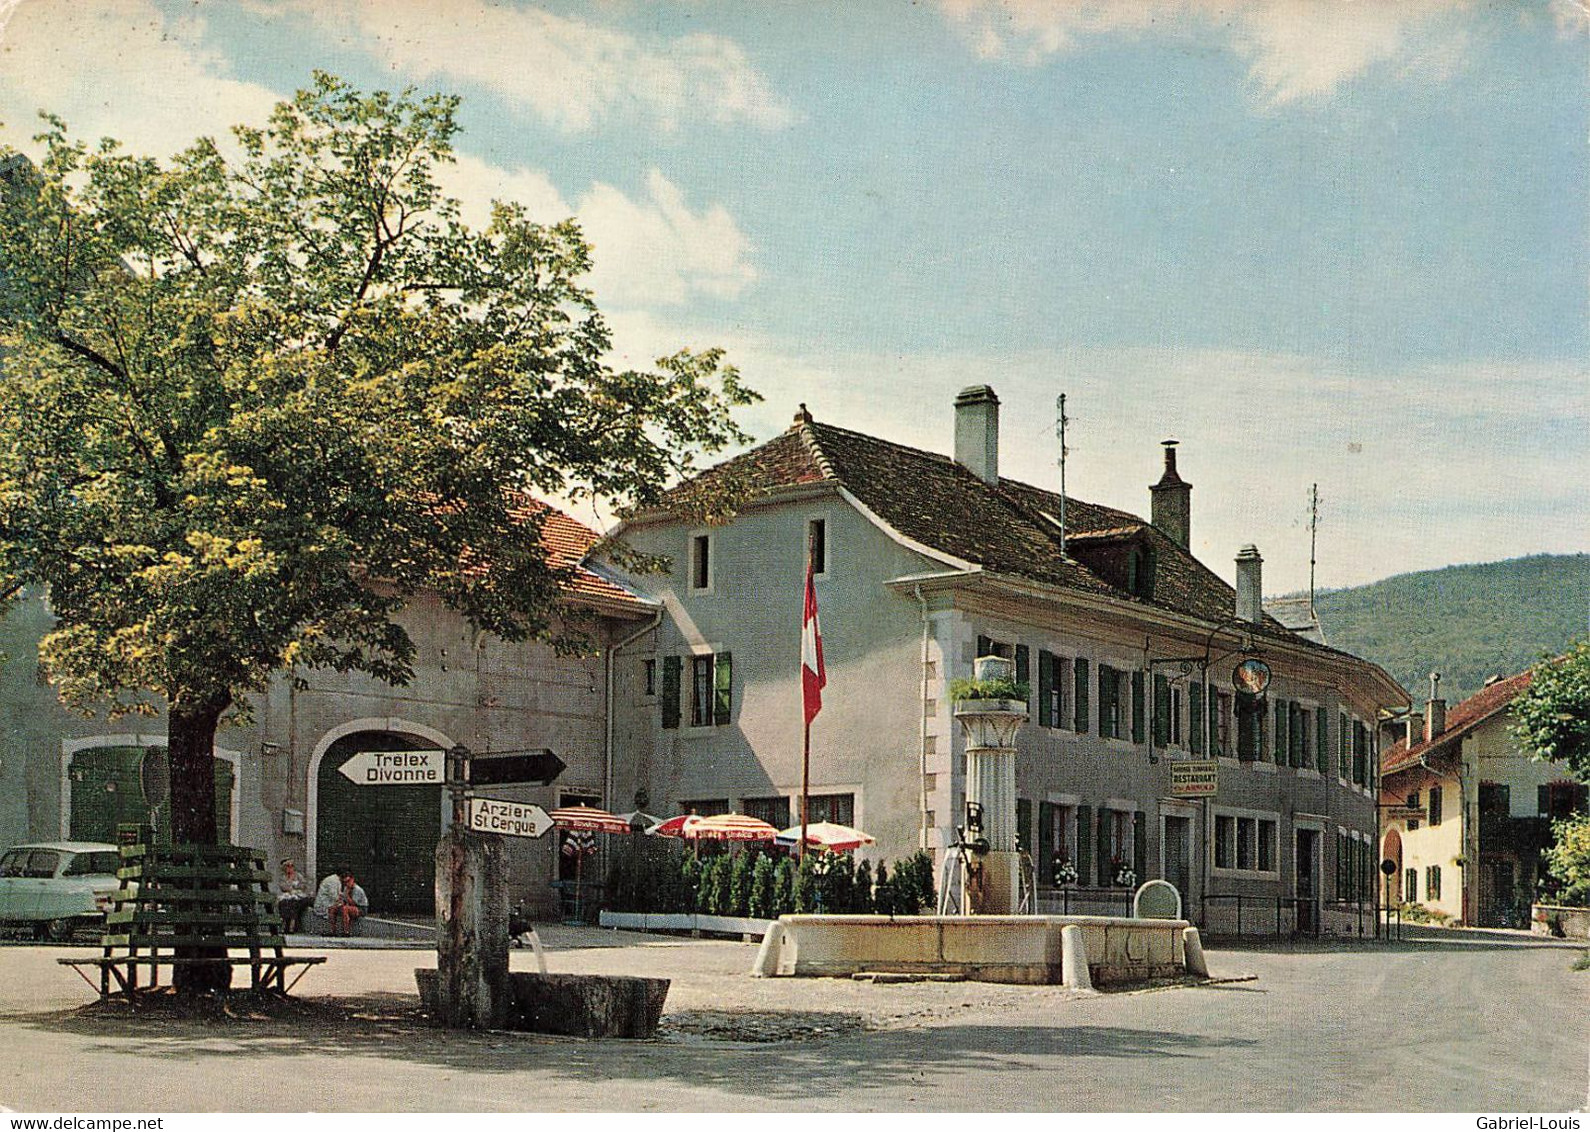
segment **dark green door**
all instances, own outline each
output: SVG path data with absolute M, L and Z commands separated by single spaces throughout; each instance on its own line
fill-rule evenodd
M 316 824 L 316 883 L 337 868 L 350 869 L 367 894 L 373 914 L 405 912 L 429 915 L 434 912 L 434 852 L 441 833 L 441 787 L 437 785 L 357 786 L 338 771 L 342 764 L 357 752 L 423 749 L 434 746 L 412 736 L 382 732 L 361 732 L 338 739 L 323 756 L 318 773 Z
M 70 765 L 71 811 L 68 834 L 73 840 L 114 842 L 118 824 L 148 824 L 154 827 L 158 841 L 170 840 L 168 766 L 164 746 L 138 747 L 109 746 L 84 749 L 73 754 Z M 218 759 L 214 762 L 217 827 L 222 843 L 230 840 L 233 773 L 230 763 Z

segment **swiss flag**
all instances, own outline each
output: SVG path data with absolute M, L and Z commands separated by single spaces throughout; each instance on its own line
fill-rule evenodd
M 821 693 L 826 684 L 826 678 L 812 565 L 809 561 L 805 585 L 802 637 L 802 688 L 805 722 L 808 727 L 821 708 Z

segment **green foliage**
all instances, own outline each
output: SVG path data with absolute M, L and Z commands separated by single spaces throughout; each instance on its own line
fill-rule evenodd
M 775 918 L 775 867 L 771 856 L 764 853 L 756 856 L 752 872 L 747 908 L 747 914 L 751 917 L 761 919 Z
M 794 892 L 795 882 L 795 866 L 790 858 L 786 857 L 779 860 L 775 868 L 774 873 L 770 916 L 774 918 L 796 911 Z
M 948 693 L 953 703 L 969 700 L 1012 700 L 1026 702 L 1030 694 L 1030 684 L 1009 679 L 995 679 L 981 680 L 970 678 L 957 678 L 949 682 Z
M 877 867 L 873 893 L 873 904 L 872 911 L 882 915 L 893 915 L 895 910 L 895 882 L 889 873 L 886 862 L 880 861 Z
M 797 913 L 811 913 L 819 911 L 820 893 L 819 886 L 820 876 L 817 866 L 819 854 L 813 853 L 803 853 L 800 858 L 794 874 L 793 889 L 793 911 Z
M 871 913 L 874 908 L 874 881 L 872 868 L 869 862 L 863 860 L 857 864 L 855 869 L 851 911 L 862 914 Z
M 923 850 L 919 850 L 897 866 L 894 879 L 895 891 L 895 902 L 894 913 L 900 915 L 911 915 L 931 912 L 936 909 L 936 895 L 931 856 Z
M 591 253 L 573 221 L 541 226 L 512 203 L 498 203 L 486 228 L 471 229 L 435 177 L 454 157 L 456 98 L 361 92 L 319 73 L 312 88 L 277 106 L 263 127 L 237 127 L 235 158 L 206 138 L 164 162 L 70 139 L 61 121 L 46 119 L 42 164 L 0 194 L 0 352 L 0 599 L 45 584 L 58 626 L 43 639 L 39 656 L 63 699 L 77 707 L 148 712 L 144 689 L 170 703 L 174 832 L 183 840 L 207 840 L 201 821 L 207 787 L 216 719 L 283 670 L 330 667 L 400 684 L 412 678 L 416 648 L 396 616 L 420 592 L 429 593 L 503 640 L 547 638 L 578 649 L 561 602 L 572 564 L 548 562 L 531 492 L 606 499 L 623 508 L 644 506 L 696 465 L 697 456 L 745 439 L 729 413 L 754 399 L 716 350 L 677 353 L 644 372 L 609 367 L 610 332 L 584 284 Z
M 1330 644 L 1380 664 L 1420 702 L 1425 697 L 1429 672 L 1441 672 L 1443 696 L 1452 704 L 1480 690 L 1488 676 L 1518 673 L 1544 655 L 1560 655 L 1585 628 L 1584 594 L 1590 587 L 1590 554 L 1536 556 L 1394 576 L 1366 586 L 1318 593 L 1315 607 Z
M 1544 862 L 1559 887 L 1553 899 L 1557 903 L 1573 906 L 1590 906 L 1590 814 L 1553 822 L 1553 844 L 1543 855 Z
M 1590 783 L 1590 640 L 1579 641 L 1561 660 L 1544 660 L 1533 667 L 1530 686 L 1513 701 L 1511 734 L 1523 747 L 1542 759 L 1565 764 L 1570 774 L 1580 782 Z
M 703 870 L 701 861 L 692 853 L 681 853 L 682 860 L 679 873 L 678 902 L 675 910 L 682 912 L 695 912 L 705 910 L 702 906 Z
M 727 899 L 728 915 L 743 917 L 749 915 L 754 862 L 761 859 L 762 854 L 748 847 L 733 855 L 729 873 Z

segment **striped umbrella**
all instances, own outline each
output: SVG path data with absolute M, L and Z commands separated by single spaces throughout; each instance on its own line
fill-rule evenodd
M 585 805 L 575 805 L 555 809 L 548 815 L 556 828 L 595 833 L 630 833 L 630 826 L 626 820 L 609 812 Z
M 682 836 L 689 840 L 760 841 L 773 841 L 778 831 L 769 823 L 747 815 L 730 813 L 703 817 L 698 817 L 687 820 L 682 827 Z
M 807 845 L 841 852 L 852 850 L 875 843 L 875 838 L 868 834 L 855 828 L 831 822 L 822 821 L 810 823 L 807 827 Z M 801 840 L 801 825 L 796 825 L 777 833 L 777 844 L 793 846 Z
M 645 832 L 649 835 L 668 837 L 682 837 L 685 824 L 694 820 L 698 820 L 696 814 L 678 815 L 659 822 L 647 828 Z

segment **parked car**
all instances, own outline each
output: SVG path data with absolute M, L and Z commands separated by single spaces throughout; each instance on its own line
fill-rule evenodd
M 99 924 L 119 883 L 116 874 L 120 859 L 116 846 L 102 843 L 64 841 L 28 844 L 13 847 L 0 856 L 0 925 L 11 931 L 30 930 L 37 937 L 60 941 L 68 939 L 76 930 Z

